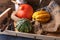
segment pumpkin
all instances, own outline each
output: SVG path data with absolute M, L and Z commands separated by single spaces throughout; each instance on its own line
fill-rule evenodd
M 19 20 L 16 25 L 16 29 L 20 32 L 27 32 L 25 33 L 31 32 L 32 29 L 32 25 L 28 19 L 25 19 L 23 18 Z
M 47 11 L 43 10 L 42 10 L 35 12 L 32 17 L 33 20 L 39 21 L 43 23 L 45 23 L 49 21 L 50 19 L 50 15 Z

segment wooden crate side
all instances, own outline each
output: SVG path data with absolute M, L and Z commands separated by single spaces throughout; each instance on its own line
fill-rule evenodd
M 14 31 L 6 30 L 4 31 L 6 35 L 17 36 L 16 32 Z
M 29 38 L 33 38 L 34 40 L 36 38 L 36 34 L 29 33 L 17 32 L 16 31 L 17 36 Z
M 36 34 L 27 33 L 19 32 L 12 31 L 8 30 L 3 31 L 5 32 L 9 35 L 17 36 L 29 38 L 34 38 L 32 39 L 36 38 Z
M 11 8 L 9 8 L 5 10 L 0 16 L 0 25 L 4 19 L 8 16 L 8 14 L 11 10 Z
M 42 40 L 59 40 L 60 38 L 60 37 L 48 36 L 44 35 L 40 35 L 27 33 L 18 32 L 7 30 L 5 30 L 4 33 L 0 33 L 1 34 L 10 35 L 15 36 L 19 36 L 24 37 L 37 39 Z M 9 11 L 6 13 L 1 14 L 3 15 L 3 19 L 1 15 L 0 18 L 2 18 L 4 21 L 4 18 L 8 17 L 8 13 Z M 0 21 L 2 21 L 1 19 Z M 7 16 L 4 16 L 5 15 Z
M 60 40 L 60 37 L 51 36 L 43 35 L 38 35 L 37 34 L 36 39 L 43 40 L 58 40 L 59 39 Z

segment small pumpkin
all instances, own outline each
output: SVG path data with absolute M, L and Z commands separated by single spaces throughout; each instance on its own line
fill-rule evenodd
M 50 20 L 50 15 L 47 11 L 43 10 L 41 10 L 36 12 L 35 12 L 32 17 L 33 20 L 40 21 L 40 22 L 44 23 Z
M 16 25 L 16 29 L 20 32 L 27 32 L 25 33 L 31 32 L 32 29 L 32 25 L 28 19 L 25 19 L 23 18 L 19 20 Z

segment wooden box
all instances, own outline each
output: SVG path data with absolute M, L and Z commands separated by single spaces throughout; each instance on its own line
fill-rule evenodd
M 60 37 L 56 37 L 56 36 L 50 36 L 51 34 L 50 35 L 48 34 L 48 35 L 40 35 L 40 34 L 31 34 L 31 33 L 15 32 L 15 31 L 8 30 L 6 29 L 7 28 L 6 25 L 8 24 L 9 25 L 9 23 L 3 24 L 4 20 L 5 20 L 5 18 L 10 18 L 11 13 L 14 12 L 11 10 L 11 8 L 9 8 L 3 12 L 2 14 L 0 15 L 0 25 L 2 25 L 3 24 L 4 26 L 0 26 L 1 30 L 3 30 L 3 32 L 0 32 L 0 34 L 11 35 L 11 36 L 16 36 L 16 37 L 19 36 L 19 37 L 31 38 L 35 40 L 60 40 Z M 9 20 L 9 19 L 6 19 Z M 49 35 L 49 36 L 48 36 Z

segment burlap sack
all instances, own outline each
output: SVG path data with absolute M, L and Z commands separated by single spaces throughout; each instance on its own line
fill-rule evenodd
M 60 7 L 55 1 L 51 1 L 49 5 L 46 7 L 49 8 L 52 20 L 51 18 L 51 21 L 46 24 L 43 24 L 42 27 L 44 31 L 51 32 L 57 32 L 57 31 L 60 26 Z M 60 32 L 60 31 L 59 30 L 59 32 Z

